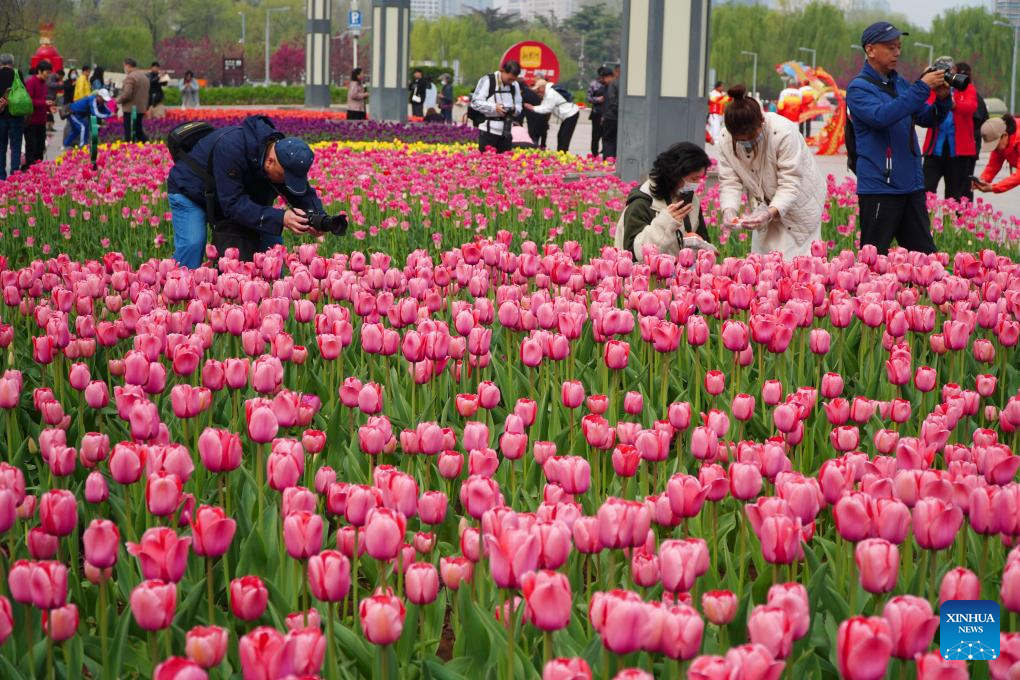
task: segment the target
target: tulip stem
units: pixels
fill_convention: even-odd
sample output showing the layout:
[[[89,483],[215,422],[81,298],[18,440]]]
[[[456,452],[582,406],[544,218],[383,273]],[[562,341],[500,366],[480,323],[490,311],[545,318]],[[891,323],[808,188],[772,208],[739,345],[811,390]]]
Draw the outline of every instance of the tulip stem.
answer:
[[[208,613],[208,625],[215,625],[214,608],[213,566],[211,558],[206,558],[207,601]]]
[[[544,665],[546,665],[553,659],[553,632],[548,630],[544,631]]]
[[[354,526],[354,540],[352,554],[352,571],[351,582],[353,594],[352,628],[357,629],[357,623],[359,619],[359,599],[358,576],[359,552],[359,544],[358,527]]]
[[[508,626],[508,648],[507,671],[507,680],[513,680],[515,663],[514,664],[515,648],[515,626],[514,595],[509,591],[503,591],[508,605],[503,613],[506,615]]]
[[[258,500],[258,514],[256,523],[256,527],[260,527],[264,512],[264,457],[265,453],[264,451],[265,443],[260,443],[256,446],[257,452],[256,469],[256,473]]]
[[[327,605],[327,624],[328,638],[327,651],[329,658],[329,678],[335,678],[338,665],[337,652],[335,646],[335,624],[334,619],[336,615],[336,604],[330,601]]]
[[[938,562],[936,558],[937,554],[937,550],[932,550],[929,555],[930,577],[930,597],[937,605],[938,599],[937,578],[938,566]]]
[[[54,680],[53,644],[52,631],[47,637],[47,641],[46,645],[47,649],[47,677],[50,680]],[[155,666],[155,657],[154,655],[153,660]],[[52,627],[52,620],[50,624]]]
[[[107,628],[106,624],[107,610],[106,593],[107,585],[106,580],[101,580],[99,584],[99,613],[98,624],[99,628],[98,632],[101,645],[101,654],[103,673],[104,676],[109,668],[108,659],[108,642],[106,632]]]

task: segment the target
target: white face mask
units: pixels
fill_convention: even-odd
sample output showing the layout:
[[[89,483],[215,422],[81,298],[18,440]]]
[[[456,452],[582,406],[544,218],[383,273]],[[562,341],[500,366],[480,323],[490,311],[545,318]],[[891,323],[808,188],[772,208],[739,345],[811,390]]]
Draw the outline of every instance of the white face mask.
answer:
[[[700,183],[692,183],[688,182],[683,185],[681,192],[696,192],[700,185]]]

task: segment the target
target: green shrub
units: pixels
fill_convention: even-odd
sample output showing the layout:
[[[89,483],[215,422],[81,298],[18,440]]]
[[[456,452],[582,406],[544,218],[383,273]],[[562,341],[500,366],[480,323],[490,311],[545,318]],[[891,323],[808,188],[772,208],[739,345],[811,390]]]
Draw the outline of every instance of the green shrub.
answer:
[[[200,104],[225,106],[238,105],[304,105],[304,85],[282,85],[272,84],[268,86],[249,85],[234,87],[210,87],[199,90]],[[333,105],[345,105],[347,98],[347,87],[331,86],[331,100]],[[180,91],[174,87],[169,87],[164,89],[166,94],[165,105],[170,106],[179,106],[181,102]]]

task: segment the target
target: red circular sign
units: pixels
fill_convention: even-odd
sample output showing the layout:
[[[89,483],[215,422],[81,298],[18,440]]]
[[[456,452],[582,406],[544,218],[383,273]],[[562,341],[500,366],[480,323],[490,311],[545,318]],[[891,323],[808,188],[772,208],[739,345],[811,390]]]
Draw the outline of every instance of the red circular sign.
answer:
[[[558,83],[560,75],[560,64],[554,51],[546,44],[536,41],[522,41],[510,47],[504,54],[500,63],[504,65],[507,61],[516,60],[521,66],[521,75],[529,86],[533,85],[536,79],[541,78],[553,83]]]

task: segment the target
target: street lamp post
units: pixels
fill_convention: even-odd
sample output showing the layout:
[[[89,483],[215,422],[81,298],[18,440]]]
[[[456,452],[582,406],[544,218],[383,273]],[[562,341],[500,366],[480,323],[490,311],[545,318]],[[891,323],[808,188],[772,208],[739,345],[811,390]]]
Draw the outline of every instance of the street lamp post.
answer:
[[[928,44],[920,42],[915,42],[914,44],[916,47],[927,48],[929,52],[928,66],[932,64],[934,60],[933,53],[934,53],[934,49],[933,45]]]
[[[264,83],[267,87],[270,83],[270,17],[273,12],[285,12],[290,11],[290,7],[278,7],[276,8],[268,8],[266,12],[265,35],[265,66]]]
[[[239,11],[238,13],[241,18],[241,37],[239,43],[243,45],[246,39],[246,16],[243,12]]]
[[[753,57],[752,89],[751,96],[753,97],[757,96],[757,86],[756,88],[758,54],[757,52],[741,51],[742,55]]]
[[[1017,51],[1018,39],[1020,39],[1020,26],[1000,21],[996,21],[994,25],[1007,27],[1012,29],[1014,33],[1012,60],[1010,88],[1010,111],[1012,114],[1015,110],[1016,78],[1017,58]]]
[[[798,47],[798,51],[806,52],[811,54],[811,65],[813,71],[816,66],[816,49],[804,47]]]

